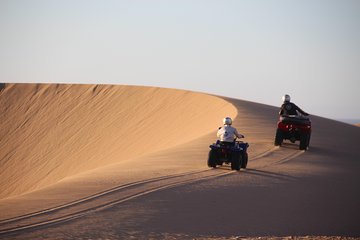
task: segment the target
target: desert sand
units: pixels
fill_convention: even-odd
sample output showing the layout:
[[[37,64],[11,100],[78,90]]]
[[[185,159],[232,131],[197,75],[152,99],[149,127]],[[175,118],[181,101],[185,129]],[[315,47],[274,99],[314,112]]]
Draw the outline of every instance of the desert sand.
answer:
[[[273,147],[278,108],[271,106],[240,100],[181,90],[132,86],[40,84],[5,84],[0,91],[1,125],[0,165],[0,238],[6,239],[235,239],[244,237],[251,238],[326,238],[331,239],[360,237],[360,155],[358,151],[360,132],[358,127],[312,115],[313,131],[309,151],[299,151],[297,144],[287,143],[280,147]],[[250,145],[248,168],[237,172],[226,166],[210,170],[206,164],[209,143],[216,141],[216,131],[225,116],[233,117],[235,125]]]

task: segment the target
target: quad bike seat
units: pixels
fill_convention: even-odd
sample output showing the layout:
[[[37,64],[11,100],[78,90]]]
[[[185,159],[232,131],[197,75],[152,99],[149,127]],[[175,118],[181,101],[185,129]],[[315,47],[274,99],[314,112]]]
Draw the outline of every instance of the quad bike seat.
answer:
[[[285,124],[290,124],[307,125],[311,125],[311,121],[310,121],[309,117],[300,115],[284,115],[280,116],[280,122],[284,123]]]

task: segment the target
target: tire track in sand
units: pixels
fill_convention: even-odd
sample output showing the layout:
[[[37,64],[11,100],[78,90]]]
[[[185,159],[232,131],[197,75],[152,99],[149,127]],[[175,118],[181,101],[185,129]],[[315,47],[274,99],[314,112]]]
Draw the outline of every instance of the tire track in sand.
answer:
[[[206,170],[196,171],[164,176],[129,183],[117,186],[99,193],[58,206],[0,221],[0,236],[6,235],[27,230],[35,230],[38,228],[66,222],[94,213],[142,196],[158,191],[186,184],[202,181],[227,175],[234,173],[234,171],[229,171],[220,167],[221,172],[210,169]],[[265,151],[250,159],[249,163],[254,163],[251,161],[258,160],[253,164],[253,169],[258,169],[265,168],[270,166],[287,162],[303,153],[305,151],[295,151],[292,149],[275,147]]]
[[[177,186],[196,182],[227,175],[234,173],[231,171],[213,171],[210,169],[206,170],[167,176],[145,180],[133,183],[125,184],[103,192],[75,201],[52,208],[4,220],[0,221],[0,237],[9,234],[27,230],[35,230],[38,228],[66,222],[72,220],[109,208],[115,205],[120,204],[138,197],[158,191]]]
[[[268,167],[275,165],[282,164],[288,162],[293,159],[301,155],[306,151],[302,150],[296,150],[289,148],[277,147],[275,147],[268,151],[259,158],[257,159],[261,160],[260,159],[263,161],[258,161],[251,166],[255,169],[260,169]]]

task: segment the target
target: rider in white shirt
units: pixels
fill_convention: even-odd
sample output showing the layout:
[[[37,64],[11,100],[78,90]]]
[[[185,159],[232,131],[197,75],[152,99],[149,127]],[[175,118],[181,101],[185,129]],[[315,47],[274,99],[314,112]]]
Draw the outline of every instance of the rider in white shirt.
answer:
[[[232,119],[229,117],[227,117],[223,119],[223,123],[224,125],[218,129],[217,136],[219,138],[222,143],[234,143],[234,139],[235,141],[236,137],[238,138],[244,138],[244,135],[238,133],[237,129],[231,126],[232,122]]]

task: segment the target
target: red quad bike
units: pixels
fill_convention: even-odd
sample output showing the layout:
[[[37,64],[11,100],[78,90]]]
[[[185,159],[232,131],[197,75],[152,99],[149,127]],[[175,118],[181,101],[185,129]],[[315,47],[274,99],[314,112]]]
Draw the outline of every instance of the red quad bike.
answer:
[[[247,149],[250,145],[248,143],[240,141],[235,141],[229,144],[218,141],[209,146],[211,149],[208,156],[208,166],[212,168],[216,168],[218,164],[219,165],[223,165],[223,163],[227,164],[231,164],[231,169],[238,171],[242,168],[247,168],[248,158]]]
[[[274,144],[276,146],[281,146],[284,140],[289,140],[293,143],[300,140],[299,150],[307,150],[310,141],[311,133],[311,122],[309,118],[304,116],[290,115],[286,116],[280,116],[280,118],[277,125],[277,129]]]

